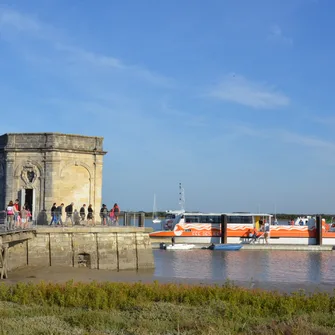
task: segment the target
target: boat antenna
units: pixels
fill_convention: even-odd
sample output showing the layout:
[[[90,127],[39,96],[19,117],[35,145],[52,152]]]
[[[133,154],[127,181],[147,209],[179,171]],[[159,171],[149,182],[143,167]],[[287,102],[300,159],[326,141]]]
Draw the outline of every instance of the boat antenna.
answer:
[[[184,212],[185,210],[185,197],[184,188],[183,188],[181,183],[179,183],[179,204],[181,208],[181,211]]]

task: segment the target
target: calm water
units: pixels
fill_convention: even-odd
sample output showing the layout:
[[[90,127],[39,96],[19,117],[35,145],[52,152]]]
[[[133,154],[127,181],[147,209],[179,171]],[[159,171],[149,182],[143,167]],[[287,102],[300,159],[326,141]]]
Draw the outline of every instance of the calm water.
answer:
[[[196,250],[154,250],[154,254],[156,267],[153,278],[161,281],[172,280],[191,282],[200,282],[223,283],[228,279],[245,286],[252,286],[289,291],[296,290],[300,288],[311,290],[318,288],[329,291],[335,288],[335,252],[282,251],[278,250],[259,251],[253,250],[227,251],[215,251],[194,249]],[[153,225],[148,219],[145,226],[154,226],[154,229],[160,229],[160,225]],[[279,223],[282,224],[287,224],[287,220]]]
[[[174,278],[178,280],[184,280],[222,283],[228,279],[240,283],[266,287],[280,288],[286,286],[291,286],[294,288],[310,286],[313,287],[320,285],[324,288],[331,288],[335,282],[335,252],[329,252],[283,251],[276,250],[262,251],[251,250],[229,251],[215,251],[195,249],[195,250],[178,250],[173,251],[167,250],[154,250],[154,254],[156,265],[154,276],[158,279],[165,278]]]
[[[39,281],[64,282],[71,280],[86,282],[94,281],[147,282],[157,281],[165,283],[173,282],[178,283],[201,284],[224,284],[228,278],[238,285],[246,287],[256,287],[284,292],[290,292],[302,289],[308,292],[320,291],[333,292],[335,280],[335,252],[279,251],[275,250],[263,251],[244,250],[236,251],[214,251],[198,249],[194,250],[177,251],[165,250],[153,250],[156,266],[155,270],[139,271],[123,271],[93,270],[85,268],[59,267],[24,267],[9,273],[9,279],[5,282],[41,282]]]

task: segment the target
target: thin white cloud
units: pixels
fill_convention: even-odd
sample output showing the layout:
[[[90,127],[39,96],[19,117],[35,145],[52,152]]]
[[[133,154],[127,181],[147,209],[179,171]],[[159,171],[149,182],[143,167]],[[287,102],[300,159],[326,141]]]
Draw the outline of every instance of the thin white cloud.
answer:
[[[172,88],[175,84],[172,79],[161,75],[142,67],[131,64],[126,64],[121,60],[110,55],[99,54],[93,51],[85,49],[67,42],[66,38],[63,37],[61,32],[55,28],[30,16],[13,10],[6,7],[0,7],[0,36],[10,42],[18,43],[17,39],[13,38],[14,33],[24,39],[27,37],[41,40],[50,46],[54,50],[60,53],[66,59],[64,60],[73,64],[82,63],[99,68],[121,70],[132,76],[153,84]],[[46,57],[40,54],[39,50],[30,50],[30,54],[25,55],[26,59],[36,59],[40,58],[46,64]]]
[[[225,77],[218,86],[209,93],[209,96],[225,101],[231,102],[255,108],[260,109],[271,109],[279,107],[284,107],[290,104],[290,99],[285,94],[278,92],[275,88],[263,83],[253,82],[248,80],[242,76],[233,74],[232,74]]]
[[[324,117],[318,116],[316,116],[312,118],[313,121],[318,123],[324,125],[331,127],[334,127],[335,125],[335,116],[322,116]]]
[[[325,149],[327,152],[335,150],[335,142],[327,140],[311,135],[302,135],[298,133],[293,132],[278,128],[266,129],[261,129],[249,124],[237,123],[229,123],[225,122],[223,126],[227,128],[227,131],[230,131],[232,135],[236,135],[236,139],[243,137],[250,137],[262,139],[270,141],[280,141],[280,142],[293,144],[295,145],[307,147],[311,149]]]
[[[334,150],[335,148],[335,143],[330,141],[328,141],[312,136],[306,136],[290,132],[285,131],[281,131],[279,134],[281,139],[286,142],[300,145],[312,148],[317,148],[321,149],[321,148]]]
[[[41,32],[40,26],[37,20],[34,19],[28,16],[22,14],[13,10],[4,8],[5,7],[0,7],[0,28],[4,29],[6,27],[11,27],[20,32],[25,32],[34,33]]]
[[[279,25],[274,25],[270,28],[270,32],[268,38],[268,39],[272,41],[281,43],[286,44],[292,45],[293,43],[293,39],[285,35]]]

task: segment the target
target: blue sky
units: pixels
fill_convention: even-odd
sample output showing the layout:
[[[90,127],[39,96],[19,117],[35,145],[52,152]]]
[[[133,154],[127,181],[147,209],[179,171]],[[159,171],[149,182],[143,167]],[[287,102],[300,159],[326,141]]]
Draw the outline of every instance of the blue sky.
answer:
[[[105,137],[104,148],[108,151],[104,163],[103,202],[110,204],[118,201],[122,209],[151,210],[155,192],[158,208],[164,210],[178,207],[178,183],[183,182],[187,209],[207,211],[247,211],[292,212],[335,213],[335,207],[335,96],[331,90],[335,85],[335,47],[333,42],[335,2],[331,0],[231,0],[107,1],[23,0],[4,2],[0,0],[0,107],[1,115],[0,132],[62,132]]]

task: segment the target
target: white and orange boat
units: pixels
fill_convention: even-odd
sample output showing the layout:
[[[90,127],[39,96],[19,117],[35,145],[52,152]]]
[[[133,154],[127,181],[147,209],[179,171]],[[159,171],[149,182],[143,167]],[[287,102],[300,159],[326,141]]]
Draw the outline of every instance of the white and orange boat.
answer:
[[[315,245],[317,236],[316,226],[316,222],[315,218],[309,217],[303,221],[303,225],[278,225],[272,222],[273,215],[264,213],[247,213],[243,212],[223,213],[208,213],[186,212],[182,210],[167,212],[166,218],[161,222],[161,230],[150,233],[150,237],[154,240],[161,240],[176,237],[176,242],[185,243],[220,243],[221,235],[221,214],[227,215],[227,243],[243,243],[247,241],[255,228],[260,230],[260,223],[264,223],[263,226],[268,233],[268,243],[279,244]],[[322,219],[322,233],[324,245],[335,245],[335,226],[329,225]]]

